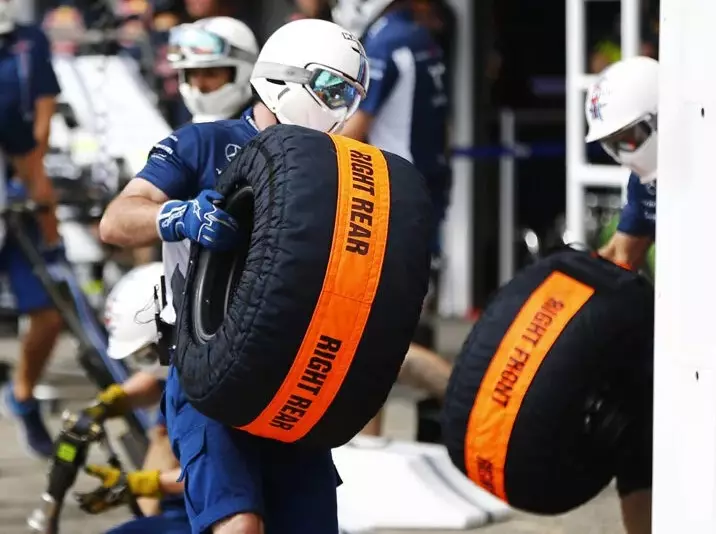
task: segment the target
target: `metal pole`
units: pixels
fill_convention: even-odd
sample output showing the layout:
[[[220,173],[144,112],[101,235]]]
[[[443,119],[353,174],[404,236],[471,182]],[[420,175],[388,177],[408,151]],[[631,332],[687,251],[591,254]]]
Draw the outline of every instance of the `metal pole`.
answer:
[[[566,225],[570,241],[583,241],[585,237],[585,220],[584,187],[581,174],[586,164],[586,151],[584,139],[584,119],[583,80],[586,69],[586,47],[585,0],[566,0],[566,50],[567,54],[566,93],[567,108],[566,113],[566,141],[567,151],[566,158],[567,170],[566,197]]]
[[[500,156],[499,209],[499,281],[501,285],[507,282],[512,278],[515,268],[514,250],[515,228],[515,174],[516,164],[514,150],[516,146],[515,115],[512,109],[503,109],[500,113],[500,138],[502,146],[511,151]]]
[[[622,57],[632,57],[638,55],[640,50],[640,4],[640,0],[621,0],[621,39]]]
[[[445,267],[443,271],[443,282],[439,285],[438,306],[439,313],[444,316],[457,316],[464,317],[472,308],[473,278],[474,274],[473,247],[473,196],[474,162],[468,158],[454,158],[452,162],[453,178],[453,187],[451,193],[451,202],[443,228]],[[452,96],[454,104],[453,135],[452,144],[458,146],[473,146],[474,87],[474,5],[473,0],[451,0],[457,19],[457,38],[454,87]]]

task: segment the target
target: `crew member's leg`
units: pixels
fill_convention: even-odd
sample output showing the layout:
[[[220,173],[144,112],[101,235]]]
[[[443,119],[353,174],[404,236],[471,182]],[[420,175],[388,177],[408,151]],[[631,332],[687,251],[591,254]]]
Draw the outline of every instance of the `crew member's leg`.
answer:
[[[652,496],[651,489],[632,492],[628,495],[621,497],[621,508],[623,521],[625,529],[628,534],[651,534]]]
[[[652,498],[652,465],[653,427],[652,423],[653,411],[650,402],[646,401],[646,406],[636,421],[630,427],[628,437],[625,441],[617,474],[617,487],[620,497],[623,522],[627,534],[651,534]]]
[[[261,461],[264,487],[266,534],[338,534],[337,502],[336,489],[340,482],[330,451],[303,447],[297,445],[266,441],[262,451]]]
[[[176,371],[172,366],[166,387],[164,405],[166,412],[167,426],[173,450],[181,465],[186,508],[193,534],[262,534],[263,499],[262,491],[260,446],[265,442],[248,434],[225,426],[199,413],[187,401],[180,387]]]
[[[54,307],[40,280],[33,273],[33,268],[13,240],[9,238],[0,256],[0,268],[8,274],[11,286],[16,298],[18,313],[29,315],[29,329],[21,342],[20,355],[12,385],[3,394],[5,405],[18,422],[29,452],[44,457],[52,456],[53,443],[39,413],[38,404],[33,395],[33,390],[40,378],[50,357],[63,326],[63,322],[59,313]]]

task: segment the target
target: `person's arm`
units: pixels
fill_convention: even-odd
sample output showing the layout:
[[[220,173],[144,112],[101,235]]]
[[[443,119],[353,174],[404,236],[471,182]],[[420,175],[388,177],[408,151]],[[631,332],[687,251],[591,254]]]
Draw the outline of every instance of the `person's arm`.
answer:
[[[11,110],[3,119],[0,131],[0,149],[8,155],[18,175],[23,181],[27,188],[30,199],[39,204],[48,208],[38,215],[38,220],[45,245],[50,247],[58,244],[60,239],[55,211],[56,197],[52,184],[45,171],[43,160],[43,155],[34,138],[32,129],[20,115],[20,110]]]
[[[149,407],[159,402],[162,394],[162,388],[156,377],[150,373],[139,371],[133,375],[121,384],[112,384],[100,392],[91,404],[82,411],[94,420],[101,421],[123,416],[132,409]]]
[[[122,388],[129,402],[128,403],[130,408],[142,408],[154,405],[160,401],[163,389],[158,379],[149,372],[139,371],[134,374],[122,384]]]
[[[122,247],[134,248],[150,245],[156,242],[159,238],[156,220],[162,206],[169,198],[161,189],[141,177],[137,177],[129,182],[122,192],[108,206],[99,224],[100,237],[103,242]]]
[[[399,73],[396,65],[392,58],[392,51],[385,45],[369,41],[365,43],[366,53],[369,59],[370,75],[370,83],[367,94],[361,103],[359,109],[344,125],[339,133],[344,136],[366,142],[374,120],[389,97],[399,78]]]
[[[452,371],[452,365],[437,353],[413,343],[412,342],[400,371],[398,382],[411,386],[428,393],[432,396],[442,400],[445,396],[449,379]]]
[[[138,174],[110,204],[105,211],[99,226],[100,238],[107,243],[122,247],[136,248],[153,244],[159,239],[157,219],[163,204],[171,199],[185,199],[194,192],[191,186],[192,181],[196,182],[196,173],[198,168],[199,138],[195,131],[194,127],[190,125],[177,131],[154,146],[150,152],[147,163]]]
[[[184,483],[176,481],[179,479],[181,472],[181,467],[177,467],[170,470],[160,472],[159,483],[160,490],[163,495],[175,495],[182,494],[184,490]]]
[[[51,120],[56,110],[56,98],[60,91],[59,83],[53,68],[51,60],[51,52],[49,42],[44,33],[38,29],[32,52],[32,71],[34,106],[35,115],[34,124],[34,135],[43,155],[47,152],[49,141]]]
[[[599,250],[599,255],[604,258],[616,264],[632,270],[637,270],[642,266],[646,258],[648,252],[653,242],[650,236],[635,236],[617,231],[608,243]]]
[[[50,128],[51,120],[56,110],[56,97],[52,96],[44,96],[35,100],[35,110],[34,135],[42,154],[46,153],[49,147]]]
[[[637,270],[643,265],[650,247],[654,243],[655,231],[656,203],[656,188],[655,183],[643,184],[637,175],[631,174],[627,186],[627,201],[622,211],[616,233],[599,251],[599,255],[608,260],[629,269]]]
[[[25,155],[11,157],[12,162],[18,174],[27,187],[30,199],[36,203],[47,208],[37,215],[45,246],[51,247],[59,243],[60,238],[55,210],[56,204],[56,196],[53,186],[44,169],[43,154],[39,146],[37,146]]]

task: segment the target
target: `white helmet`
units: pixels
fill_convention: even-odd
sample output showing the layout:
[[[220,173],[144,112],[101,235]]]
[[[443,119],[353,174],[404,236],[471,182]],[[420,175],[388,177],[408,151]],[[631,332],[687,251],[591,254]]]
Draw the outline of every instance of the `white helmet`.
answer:
[[[15,27],[15,19],[16,15],[15,10],[14,0],[0,0],[0,35],[6,34],[12,32]]]
[[[318,19],[301,19],[284,25],[271,35],[262,49],[251,77],[251,83],[263,102],[276,116],[280,123],[298,125],[325,132],[337,132],[356,111],[369,87],[369,72],[367,58],[363,47],[353,35],[334,23]]]
[[[157,354],[153,349],[159,340],[159,336],[155,318],[154,290],[160,283],[163,272],[162,262],[153,262],[133,269],[123,276],[108,295],[105,306],[104,321],[109,334],[108,355],[114,359],[124,359],[132,356],[139,368],[152,369],[158,365]]]
[[[193,122],[207,122],[230,118],[248,104],[252,95],[249,80],[259,49],[255,36],[245,23],[229,17],[212,17],[199,20],[193,23],[179,25],[171,30],[167,58],[173,68],[179,70],[180,84],[179,89],[185,104],[193,116]],[[185,69],[215,68],[216,67],[232,67],[235,71],[235,76],[233,81],[210,93],[203,93],[197,88],[191,86],[187,80]]]
[[[388,6],[396,0],[333,0],[332,16],[334,21],[338,24],[347,29],[355,35],[361,37],[370,25],[378,19]]]
[[[585,107],[589,130],[585,141],[592,142],[599,141],[612,158],[619,163],[628,167],[641,178],[642,183],[656,179],[657,160],[658,61],[647,57],[632,57],[615,63],[604,70],[588,92]]]

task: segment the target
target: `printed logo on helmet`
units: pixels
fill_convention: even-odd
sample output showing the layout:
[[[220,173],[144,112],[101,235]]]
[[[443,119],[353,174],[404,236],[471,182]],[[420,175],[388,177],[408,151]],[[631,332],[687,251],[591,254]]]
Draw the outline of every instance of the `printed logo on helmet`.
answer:
[[[590,101],[590,105],[589,110],[592,120],[603,120],[602,109],[607,105],[603,98],[606,94],[606,90],[605,92],[599,82],[594,88],[591,95]]]

